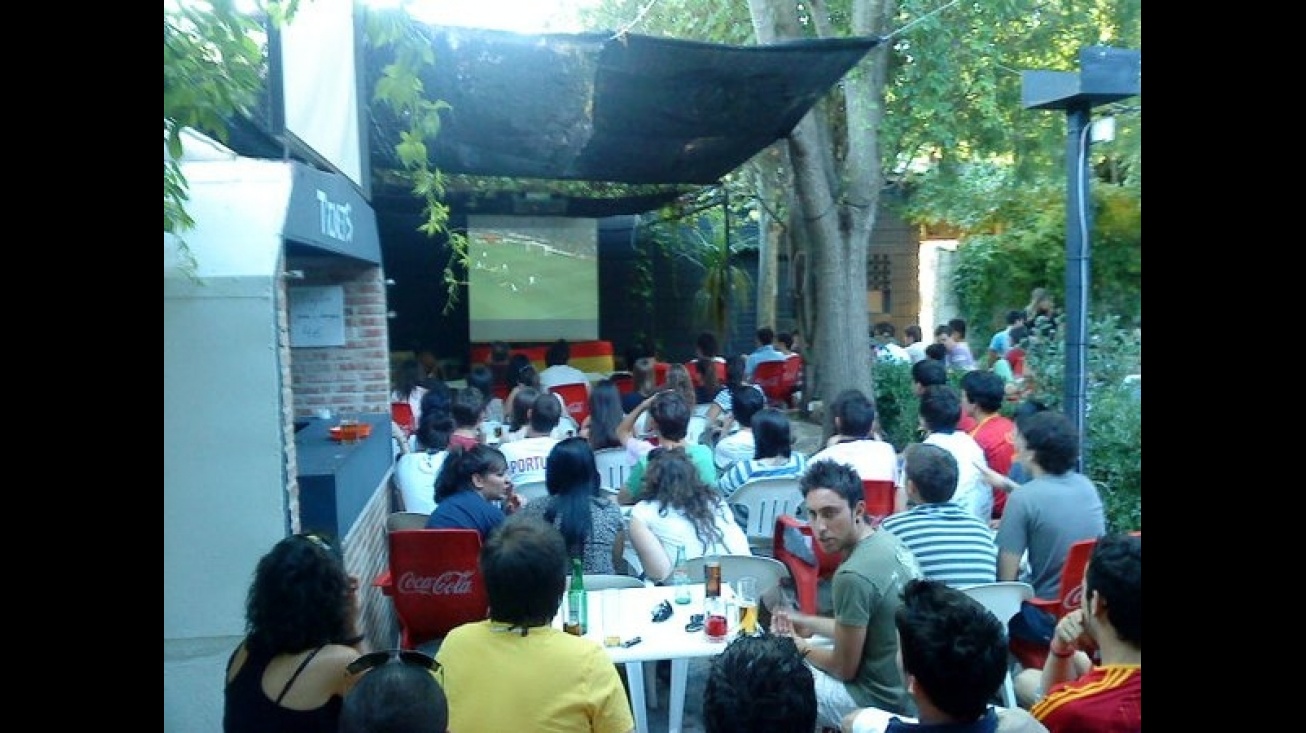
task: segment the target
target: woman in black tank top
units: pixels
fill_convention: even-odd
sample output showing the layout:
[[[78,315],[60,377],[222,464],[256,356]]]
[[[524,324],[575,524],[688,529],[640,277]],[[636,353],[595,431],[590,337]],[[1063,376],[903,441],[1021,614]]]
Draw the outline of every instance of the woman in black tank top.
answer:
[[[311,534],[286,537],[259,561],[247,598],[246,617],[247,636],[228,658],[224,696],[224,733],[336,733],[343,695],[351,682],[345,667],[363,651],[363,637],[358,631],[357,580],[346,573],[340,552],[329,538]]]

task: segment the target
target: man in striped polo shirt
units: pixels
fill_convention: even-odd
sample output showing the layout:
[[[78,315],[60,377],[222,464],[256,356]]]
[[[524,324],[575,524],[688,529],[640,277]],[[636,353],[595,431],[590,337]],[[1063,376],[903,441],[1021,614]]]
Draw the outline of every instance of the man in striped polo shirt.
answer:
[[[909,510],[884,518],[881,528],[894,534],[913,552],[925,577],[956,587],[996,581],[997,549],[992,532],[987,523],[951,501],[957,488],[959,471],[956,460],[949,451],[932,444],[912,444],[905,452],[904,470]]]

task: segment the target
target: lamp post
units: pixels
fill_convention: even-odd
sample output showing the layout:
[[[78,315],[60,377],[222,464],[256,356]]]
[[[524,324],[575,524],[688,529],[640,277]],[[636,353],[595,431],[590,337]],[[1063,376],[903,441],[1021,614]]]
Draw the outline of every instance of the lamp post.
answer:
[[[1065,109],[1067,120],[1066,160],[1067,164],[1066,268],[1065,273],[1066,303],[1066,328],[1064,410],[1076,427],[1080,442],[1080,461],[1082,470],[1087,388],[1087,319],[1091,256],[1090,235],[1092,222],[1089,192],[1088,148],[1093,107],[1140,94],[1140,51],[1096,46],[1080,49],[1080,72],[1022,71],[1022,104],[1025,109]]]

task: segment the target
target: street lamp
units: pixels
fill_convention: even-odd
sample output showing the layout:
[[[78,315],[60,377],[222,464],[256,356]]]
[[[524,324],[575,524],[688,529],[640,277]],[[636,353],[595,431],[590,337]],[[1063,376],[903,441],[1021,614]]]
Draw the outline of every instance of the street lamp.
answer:
[[[1066,291],[1066,328],[1064,409],[1078,431],[1080,443],[1080,462],[1082,466],[1087,386],[1087,310],[1090,281],[1090,234],[1092,221],[1089,203],[1089,178],[1088,153],[1092,107],[1140,94],[1140,51],[1094,46],[1080,50],[1080,72],[1022,71],[1022,104],[1025,109],[1065,109],[1068,124],[1067,141]]]

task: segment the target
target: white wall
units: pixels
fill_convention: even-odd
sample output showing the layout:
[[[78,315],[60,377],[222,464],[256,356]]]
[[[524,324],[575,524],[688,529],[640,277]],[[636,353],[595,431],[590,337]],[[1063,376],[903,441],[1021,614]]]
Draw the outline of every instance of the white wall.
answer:
[[[933,332],[935,327],[958,315],[959,309],[957,297],[951,286],[951,279],[955,264],[956,250],[959,243],[955,240],[927,240],[920,243],[919,257],[920,313],[918,322],[921,328],[923,341],[928,344],[934,341]]]
[[[188,207],[198,226],[184,235],[198,263],[198,282],[177,270],[177,243],[165,235],[164,280],[165,495],[164,518],[164,614],[165,732],[206,733],[221,731],[223,670],[228,655],[244,633],[244,599],[256,561],[287,532],[282,386],[275,279],[280,276],[283,241],[280,234],[290,191],[289,163],[241,162],[203,163],[185,169],[192,188]]]

